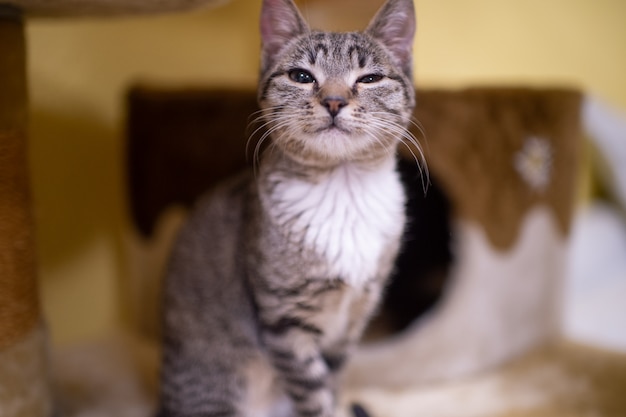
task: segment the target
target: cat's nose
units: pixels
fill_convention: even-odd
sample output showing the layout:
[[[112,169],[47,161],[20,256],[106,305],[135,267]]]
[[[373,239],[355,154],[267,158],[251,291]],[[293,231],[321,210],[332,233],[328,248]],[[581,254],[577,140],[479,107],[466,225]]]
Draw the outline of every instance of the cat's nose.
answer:
[[[340,96],[331,96],[324,98],[320,103],[326,108],[330,115],[334,118],[340,111],[344,107],[348,104],[346,99]]]

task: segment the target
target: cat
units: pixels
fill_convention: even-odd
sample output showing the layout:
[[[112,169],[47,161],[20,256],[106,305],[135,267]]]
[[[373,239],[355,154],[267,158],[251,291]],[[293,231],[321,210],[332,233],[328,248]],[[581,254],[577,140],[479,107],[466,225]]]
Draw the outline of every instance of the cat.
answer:
[[[263,152],[255,151],[259,164],[255,172],[246,172],[218,186],[200,200],[182,229],[172,252],[164,289],[164,329],[159,416],[308,416],[330,417],[338,414],[337,394],[341,370],[379,302],[398,251],[405,222],[405,197],[396,167],[396,147],[413,139],[407,129],[416,99],[412,79],[412,47],[415,25],[413,0],[386,0],[364,32],[338,33],[311,31],[292,0],[263,0],[260,23],[262,47],[258,101],[261,109],[259,118],[265,131],[258,143],[268,142]],[[360,416],[366,413],[356,405],[352,412]]]

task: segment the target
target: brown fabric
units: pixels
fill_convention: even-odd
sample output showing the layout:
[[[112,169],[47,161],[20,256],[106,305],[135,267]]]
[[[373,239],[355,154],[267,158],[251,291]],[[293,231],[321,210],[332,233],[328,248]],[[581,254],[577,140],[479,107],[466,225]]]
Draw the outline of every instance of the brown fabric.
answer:
[[[0,60],[0,128],[4,131],[25,128],[27,108],[26,103],[25,52],[25,41],[23,31],[23,22],[17,10],[4,5],[0,4],[0,43],[1,47]]]
[[[217,181],[237,172],[246,166],[246,154],[247,128],[250,115],[257,110],[256,97],[252,91],[223,90],[163,90],[138,87],[131,90],[128,99],[128,157],[131,209],[134,221],[140,232],[146,236],[151,234],[155,223],[164,208],[171,204],[191,205],[198,196]]]
[[[424,129],[425,137],[416,127],[413,132],[422,144],[432,176],[437,179],[451,201],[454,215],[481,224],[494,247],[504,249],[516,240],[523,215],[536,204],[545,204],[552,209],[564,235],[568,232],[575,197],[580,139],[579,112],[581,95],[574,91],[550,89],[526,89],[484,88],[454,91],[418,90],[418,104],[415,114]],[[256,108],[254,91],[239,91],[136,89],[129,96],[129,128],[131,201],[135,222],[145,235],[149,235],[160,212],[170,203],[190,204],[198,194],[225,176],[244,166],[245,130],[248,117]],[[514,167],[514,156],[521,151],[526,140],[535,135],[550,144],[552,159],[550,181],[544,190],[533,189],[524,182]]]
[[[553,210],[561,230],[565,235],[568,231],[575,197],[580,143],[580,94],[569,90],[484,88],[461,91],[419,91],[415,115],[424,128],[425,138],[418,131],[414,132],[424,147],[431,172],[439,181],[452,201],[453,211],[461,218],[476,222],[484,228],[492,244],[502,250],[513,244],[518,234],[522,217],[532,207],[538,204],[545,204]],[[529,137],[541,137],[551,145],[552,165],[549,184],[544,190],[534,190],[524,182],[514,167],[515,156],[523,147]]]
[[[26,113],[25,48],[22,23],[20,19],[3,14],[0,18],[0,44],[2,48],[0,55],[0,349],[13,344],[32,330],[39,320],[40,313],[37,287],[33,227],[26,155]]]

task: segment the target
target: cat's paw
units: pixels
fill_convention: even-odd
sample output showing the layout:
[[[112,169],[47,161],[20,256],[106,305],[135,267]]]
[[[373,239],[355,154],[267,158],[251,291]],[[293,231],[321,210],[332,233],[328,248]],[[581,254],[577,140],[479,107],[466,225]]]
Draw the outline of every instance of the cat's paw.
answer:
[[[360,405],[356,403],[354,403],[350,406],[352,414],[352,416],[350,417],[370,417],[370,414]]]

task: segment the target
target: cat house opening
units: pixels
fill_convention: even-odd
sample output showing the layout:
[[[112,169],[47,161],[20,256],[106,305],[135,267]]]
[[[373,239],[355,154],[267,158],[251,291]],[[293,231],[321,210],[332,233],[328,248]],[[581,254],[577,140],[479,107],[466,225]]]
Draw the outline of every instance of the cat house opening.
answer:
[[[436,305],[445,289],[453,259],[451,226],[450,221],[450,203],[435,177],[425,178],[413,160],[399,158],[398,167],[407,197],[406,213],[408,221],[405,230],[401,251],[396,261],[396,266],[389,283],[379,312],[374,318],[366,334],[366,339],[370,340],[379,338],[391,333],[401,332],[418,318]]]

